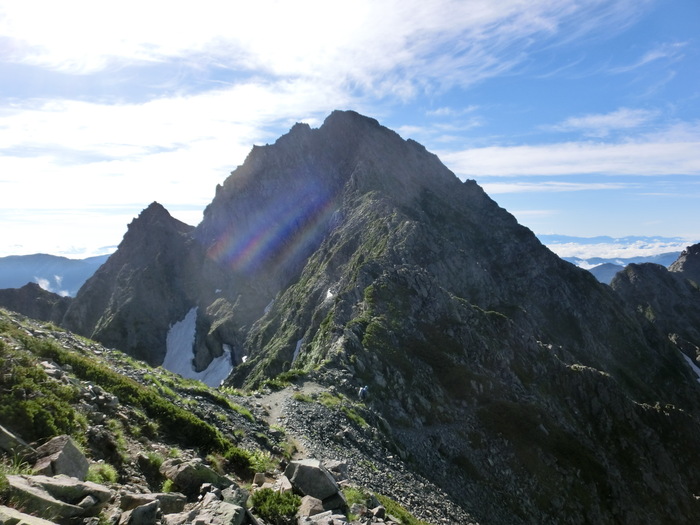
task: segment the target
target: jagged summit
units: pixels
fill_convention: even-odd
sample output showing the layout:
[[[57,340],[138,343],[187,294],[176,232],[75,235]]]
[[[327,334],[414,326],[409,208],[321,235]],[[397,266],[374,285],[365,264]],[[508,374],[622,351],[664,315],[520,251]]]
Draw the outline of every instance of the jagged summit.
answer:
[[[136,357],[152,364],[162,364],[166,349],[166,336],[172,321],[183,317],[194,299],[188,287],[191,281],[186,274],[186,262],[190,251],[192,227],[172,217],[161,204],[154,202],[145,209],[130,224],[117,250],[81,288],[65,314],[63,324],[68,328],[115,347],[124,349]]]

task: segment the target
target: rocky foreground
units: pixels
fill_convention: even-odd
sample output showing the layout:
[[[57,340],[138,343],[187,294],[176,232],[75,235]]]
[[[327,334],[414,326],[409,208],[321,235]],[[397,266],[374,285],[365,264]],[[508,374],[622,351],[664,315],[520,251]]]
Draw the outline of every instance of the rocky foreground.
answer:
[[[186,382],[161,369],[148,367],[106,348],[62,330],[1,310],[3,372],[8,371],[7,362],[17,358],[34,359],[41,383],[56,384],[76,389],[75,418],[86,423],[69,435],[52,436],[30,444],[10,428],[3,412],[0,446],[6,466],[1,491],[0,523],[47,523],[182,524],[189,523],[254,524],[277,523],[469,523],[475,521],[438,488],[408,469],[384,422],[372,413],[372,398],[362,403],[343,393],[343,378],[326,376],[299,378],[296,384],[274,384],[250,394],[231,390],[222,394],[190,381]],[[197,447],[194,441],[186,448],[178,437],[155,427],[156,421],[144,419],[143,412],[96,382],[82,379],[86,371],[26,351],[29,346],[40,354],[42,345],[55,346],[109,367],[122,377],[153,389],[213,427],[249,455],[248,465],[243,469]],[[255,508],[256,494],[259,507],[270,494],[288,494],[295,510],[291,516],[274,515],[268,508]],[[20,402],[42,392],[19,391],[4,374],[3,390],[12,390]]]

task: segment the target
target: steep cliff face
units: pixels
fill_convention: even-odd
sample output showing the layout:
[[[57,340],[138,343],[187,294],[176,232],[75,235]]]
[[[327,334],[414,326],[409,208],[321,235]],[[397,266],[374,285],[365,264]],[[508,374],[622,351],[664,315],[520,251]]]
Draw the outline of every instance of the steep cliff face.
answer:
[[[196,253],[192,248],[191,235],[193,228],[175,219],[159,203],[153,203],[132,222],[117,250],[80,289],[64,316],[63,325],[72,330],[124,351],[137,358],[155,365],[162,363],[166,348],[166,336],[170,325],[183,318],[193,302],[194,282],[187,269]]]
[[[253,387],[288,370],[309,371],[348,395],[368,384],[371,409],[387,423],[381,430],[411,467],[438,484],[468,511],[489,523],[657,523],[700,519],[700,463],[692,452],[700,445],[700,385],[663,326],[639,315],[632,296],[598,283],[593,276],[554,255],[472,181],[462,182],[425,148],[353,112],[333,112],[317,130],[299,123],[274,144],[256,148],[220,187],[196,230],[177,222],[155,203],[133,222],[119,249],[81,290],[65,317],[65,325],[157,364],[164,360],[167,329],[197,307],[194,365],[201,371],[228,346],[237,365],[228,382]],[[688,279],[663,278],[669,293],[681,292],[683,304],[695,296]],[[679,306],[666,303],[653,307],[662,311]]]

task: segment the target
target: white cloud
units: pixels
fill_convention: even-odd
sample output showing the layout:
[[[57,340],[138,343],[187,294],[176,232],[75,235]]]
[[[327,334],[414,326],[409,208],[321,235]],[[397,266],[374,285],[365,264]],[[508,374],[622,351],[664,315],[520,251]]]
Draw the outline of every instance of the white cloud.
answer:
[[[440,154],[442,161],[460,176],[468,178],[478,178],[491,176],[600,174],[619,175],[700,175],[700,134],[680,133],[676,128],[670,128],[668,132],[642,137],[637,142],[611,143],[589,142],[572,142],[536,145],[508,146],[493,146]]]
[[[475,105],[470,105],[468,106],[459,108],[445,107],[441,107],[434,110],[427,111],[426,115],[430,117],[454,117],[459,116],[476,111],[480,107]]]
[[[673,241],[661,240],[653,242],[642,240],[637,240],[632,242],[621,242],[586,244],[573,243],[567,243],[547,244],[548,248],[561,257],[574,257],[584,259],[588,259],[596,257],[611,259],[624,259],[636,257],[648,257],[670,252],[679,252],[685,249],[691,243],[686,241]]]
[[[491,195],[500,194],[520,193],[567,192],[577,191],[610,190],[626,189],[635,186],[627,183],[598,183],[576,182],[543,181],[541,182],[488,182],[480,184],[487,194]]]
[[[612,131],[619,130],[628,130],[638,128],[646,124],[659,115],[657,111],[641,109],[632,109],[623,107],[615,111],[605,114],[591,114],[578,117],[572,117],[559,124],[549,127],[556,131],[580,131],[589,136],[598,137],[607,137]]]
[[[380,93],[411,97],[415,90],[456,85],[469,85],[508,70],[525,60],[529,51],[550,37],[569,38],[631,23],[631,14],[643,11],[645,2],[584,0],[575,2],[505,0],[495,3],[490,0],[436,0],[429,2],[414,0],[357,0],[350,2],[331,2],[320,0],[235,2],[208,0],[196,2],[123,0],[117,3],[69,0],[61,2],[36,2],[28,0],[4,3],[0,10],[0,34],[8,39],[6,59],[72,73],[88,74],[134,62],[150,63],[176,60],[197,68],[204,64],[284,77],[331,79]]]
[[[94,204],[132,203],[138,187],[139,198],[146,203],[157,200],[174,204],[204,204],[211,200],[215,185],[223,181],[236,164],[241,163],[253,144],[271,138],[265,130],[267,126],[284,121],[291,115],[324,115],[337,104],[350,103],[349,99],[329,85],[318,86],[301,81],[270,84],[250,83],[191,96],[161,99],[139,104],[112,105],[77,101],[32,101],[0,116],[0,173],[4,174],[0,203],[4,207],[63,207],[88,201]],[[33,175],[36,192],[28,194],[24,185],[28,172]]]
[[[669,42],[660,44],[644,53],[638,60],[631,64],[624,66],[617,67],[612,70],[613,73],[625,73],[639,68],[660,60],[667,60],[674,61],[681,57],[682,50],[687,44],[687,42]]]

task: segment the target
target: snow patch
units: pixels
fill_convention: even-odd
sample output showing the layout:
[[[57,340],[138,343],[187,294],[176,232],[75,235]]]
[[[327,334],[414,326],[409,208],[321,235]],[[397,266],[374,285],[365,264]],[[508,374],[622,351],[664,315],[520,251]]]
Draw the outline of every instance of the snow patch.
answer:
[[[698,377],[696,380],[700,383],[700,369],[692,359],[685,354],[685,353],[681,352],[681,354],[693,371]]]
[[[227,345],[223,346],[224,353],[219,357],[215,358],[205,370],[198,372],[193,368],[194,352],[194,345],[196,329],[197,307],[193,307],[182,320],[175,323],[170,327],[166,339],[166,355],[162,365],[165,369],[178,374],[186,378],[199,380],[209,386],[218,387],[233,369],[231,357],[231,347]]]
[[[304,338],[301,338],[301,339],[297,341],[295,350],[293,354],[292,361],[292,363],[294,363],[300,353],[301,347],[304,341]]]
[[[331,288],[327,289],[326,300],[332,299],[334,296],[334,294]]]

